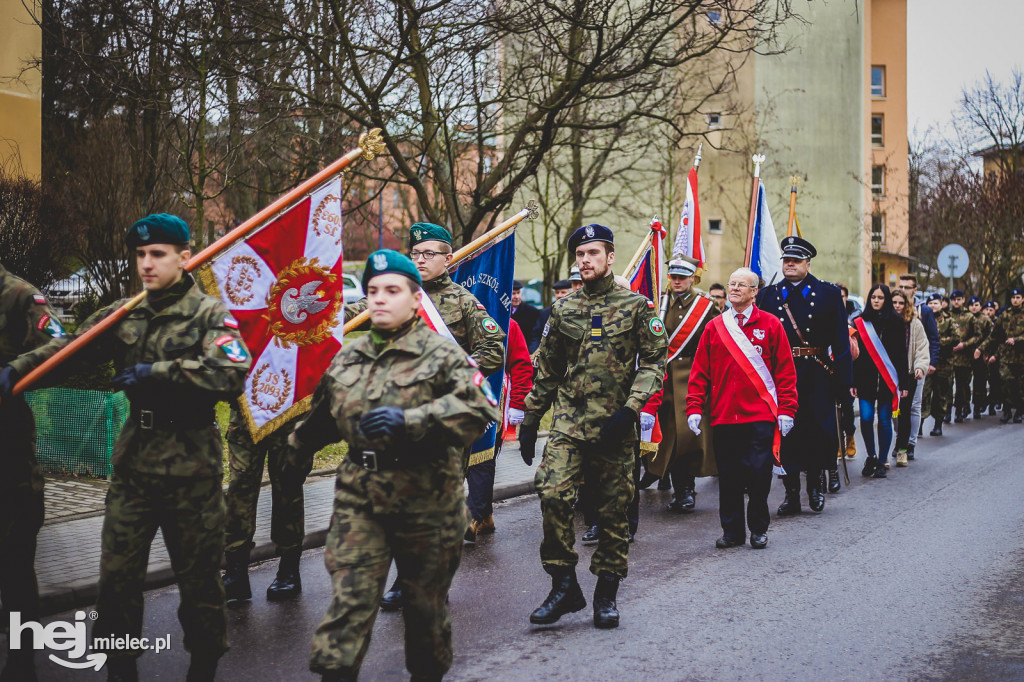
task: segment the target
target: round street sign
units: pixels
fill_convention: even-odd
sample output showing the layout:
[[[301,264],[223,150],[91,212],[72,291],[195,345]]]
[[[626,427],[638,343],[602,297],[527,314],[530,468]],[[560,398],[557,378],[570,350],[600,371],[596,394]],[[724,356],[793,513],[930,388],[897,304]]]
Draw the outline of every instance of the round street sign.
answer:
[[[966,250],[960,245],[954,243],[946,245],[939,253],[937,260],[938,269],[943,276],[949,278],[959,278],[964,275],[969,265],[969,257]]]

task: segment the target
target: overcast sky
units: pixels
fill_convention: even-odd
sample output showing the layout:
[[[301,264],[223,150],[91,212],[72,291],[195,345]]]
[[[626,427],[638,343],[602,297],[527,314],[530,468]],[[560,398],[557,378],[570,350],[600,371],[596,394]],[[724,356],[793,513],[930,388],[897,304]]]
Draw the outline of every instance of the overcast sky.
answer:
[[[929,125],[948,126],[953,109],[957,107],[962,88],[982,79],[987,68],[996,80],[1006,82],[1013,66],[1024,67],[1024,0],[908,0],[908,125],[913,137],[915,125],[922,134]]]

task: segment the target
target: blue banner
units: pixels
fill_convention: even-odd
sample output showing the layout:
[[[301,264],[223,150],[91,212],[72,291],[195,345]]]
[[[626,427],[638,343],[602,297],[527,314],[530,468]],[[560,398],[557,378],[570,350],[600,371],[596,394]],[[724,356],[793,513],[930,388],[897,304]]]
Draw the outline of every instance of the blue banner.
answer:
[[[460,265],[453,276],[454,281],[467,288],[485,307],[488,313],[507,335],[511,313],[511,295],[514,278],[515,256],[515,234],[514,229],[510,235]],[[481,438],[473,444],[469,461],[470,465],[490,460],[496,455],[502,428],[502,422],[491,424]],[[505,371],[504,365],[501,370],[489,376],[487,380],[494,396],[500,396],[503,409],[503,387]]]

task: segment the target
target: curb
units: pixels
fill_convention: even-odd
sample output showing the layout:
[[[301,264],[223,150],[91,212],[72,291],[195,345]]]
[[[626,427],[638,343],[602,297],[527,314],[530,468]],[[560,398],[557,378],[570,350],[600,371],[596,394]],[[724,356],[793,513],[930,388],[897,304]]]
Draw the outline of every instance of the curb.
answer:
[[[98,578],[67,582],[61,589],[40,594],[40,614],[45,617],[76,608],[94,605],[98,594]],[[167,586],[176,583],[174,573],[169,562],[150,565],[143,585],[143,591]],[[500,501],[534,493],[535,489],[532,479],[526,482],[496,486],[494,490],[494,502]],[[275,558],[275,547],[271,541],[255,544],[250,555],[250,565]],[[328,531],[327,527],[307,532],[303,542],[303,550],[319,548],[324,546]],[[311,478],[335,474],[333,468],[309,473]]]

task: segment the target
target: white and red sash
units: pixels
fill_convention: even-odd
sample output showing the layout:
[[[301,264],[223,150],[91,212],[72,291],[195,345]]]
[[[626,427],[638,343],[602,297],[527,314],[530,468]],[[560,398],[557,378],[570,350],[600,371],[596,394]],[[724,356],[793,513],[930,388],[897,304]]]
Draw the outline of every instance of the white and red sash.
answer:
[[[751,382],[761,398],[768,406],[776,425],[773,443],[773,453],[775,460],[773,474],[785,476],[779,454],[781,442],[780,433],[777,426],[778,416],[778,398],[775,384],[770,371],[760,354],[742,331],[736,321],[734,315],[728,313],[718,317],[722,322],[718,329],[719,336],[733,359]]]
[[[860,335],[863,346],[867,351],[877,369],[893,396],[893,417],[899,417],[899,378],[896,370],[873,325],[870,321],[866,321],[861,317],[854,319],[854,324]]]
[[[671,362],[689,343],[694,337],[713,306],[713,301],[697,294],[695,300],[668,340],[668,351],[667,362]],[[667,294],[665,301],[665,308],[662,312],[662,319],[666,315],[669,298]]]
[[[453,341],[457,341],[443,320],[439,312],[427,293],[423,292],[421,299],[421,305],[418,314],[432,330]]]

